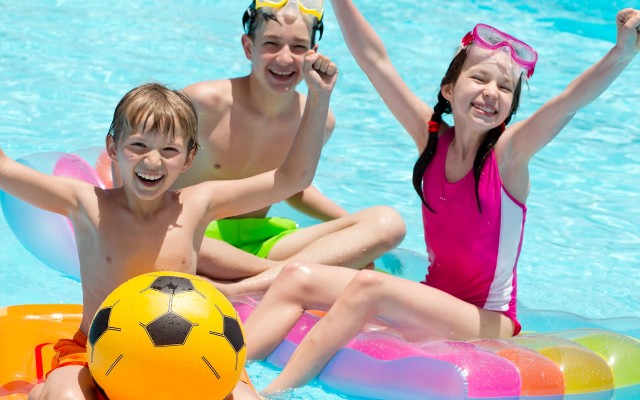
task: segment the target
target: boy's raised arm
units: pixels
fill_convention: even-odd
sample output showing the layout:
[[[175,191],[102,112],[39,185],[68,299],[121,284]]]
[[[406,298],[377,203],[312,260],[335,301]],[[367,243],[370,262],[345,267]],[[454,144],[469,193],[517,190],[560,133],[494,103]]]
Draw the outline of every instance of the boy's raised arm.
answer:
[[[0,148],[0,189],[35,206],[45,210],[64,215],[68,215],[78,207],[77,194],[80,187],[91,187],[88,183],[70,178],[61,177],[44,174],[19,163],[9,157]]]
[[[211,191],[209,208],[212,220],[242,214],[265,207],[288,198],[308,187],[311,183],[315,174],[324,140],[325,129],[331,94],[337,80],[337,66],[328,58],[311,50],[306,54],[302,69],[308,89],[304,112],[295,138],[283,163],[275,170],[244,179],[228,181],[209,182],[204,184],[205,191]]]

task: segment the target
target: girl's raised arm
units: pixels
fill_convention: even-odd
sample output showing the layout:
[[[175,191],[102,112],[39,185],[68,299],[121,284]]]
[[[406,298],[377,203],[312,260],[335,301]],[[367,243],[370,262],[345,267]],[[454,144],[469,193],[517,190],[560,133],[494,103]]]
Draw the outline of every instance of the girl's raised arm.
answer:
[[[48,175],[37,171],[19,163],[9,157],[0,148],[0,188],[10,194],[19,198],[24,201],[42,209],[67,216],[77,210],[79,206],[78,195],[81,191],[93,188],[93,186],[83,181],[70,178]]]
[[[430,120],[433,110],[413,93],[402,79],[393,65],[384,46],[382,41],[364,17],[355,6],[351,0],[331,0],[332,5],[347,45],[360,67],[368,77],[389,109],[413,138],[420,153],[425,148],[427,143],[426,122]]]
[[[538,151],[551,141],[571,119],[577,111],[589,104],[601,95],[628,65],[640,50],[640,11],[628,8],[620,11],[617,15],[617,40],[615,45],[603,58],[572,81],[563,92],[545,104],[529,118],[513,126],[513,137],[511,141],[511,146],[515,153],[522,155],[528,160]]]

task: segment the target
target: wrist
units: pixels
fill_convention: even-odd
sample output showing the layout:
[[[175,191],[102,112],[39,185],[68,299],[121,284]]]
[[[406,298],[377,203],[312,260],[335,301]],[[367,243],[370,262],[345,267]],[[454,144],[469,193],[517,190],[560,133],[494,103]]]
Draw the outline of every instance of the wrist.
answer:
[[[637,55],[640,49],[636,47],[627,48],[629,47],[617,44],[610,50],[611,55],[617,59],[622,62],[629,62]]]
[[[312,106],[316,107],[329,104],[331,93],[320,90],[319,91],[309,90],[307,94],[307,102]]]

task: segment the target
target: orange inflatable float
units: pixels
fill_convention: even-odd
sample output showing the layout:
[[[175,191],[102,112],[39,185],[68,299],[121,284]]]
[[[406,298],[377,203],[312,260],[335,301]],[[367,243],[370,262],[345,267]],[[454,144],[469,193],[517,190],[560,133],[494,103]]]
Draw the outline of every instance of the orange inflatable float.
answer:
[[[50,369],[50,365],[53,354],[53,346],[59,338],[72,337],[77,330],[82,317],[82,305],[66,304],[64,305],[23,305],[4,307],[0,308],[0,353],[2,357],[0,364],[0,399],[7,400],[27,399],[27,395],[36,384],[43,382],[46,374]]]

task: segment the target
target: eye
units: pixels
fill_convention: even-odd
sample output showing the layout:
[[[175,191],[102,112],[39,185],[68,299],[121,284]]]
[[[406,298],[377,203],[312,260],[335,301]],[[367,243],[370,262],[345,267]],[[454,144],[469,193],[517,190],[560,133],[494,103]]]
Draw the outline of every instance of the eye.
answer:
[[[132,153],[137,154],[144,154],[148,149],[145,143],[141,141],[133,141],[128,143],[127,143],[125,147]]]
[[[510,86],[501,85],[500,87],[499,85],[499,89],[504,92],[509,93],[513,92],[513,88]]]

